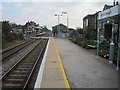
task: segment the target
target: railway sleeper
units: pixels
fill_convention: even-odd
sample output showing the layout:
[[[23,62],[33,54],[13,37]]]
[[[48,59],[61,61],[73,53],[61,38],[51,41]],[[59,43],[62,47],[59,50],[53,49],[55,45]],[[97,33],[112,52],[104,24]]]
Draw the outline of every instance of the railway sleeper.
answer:
[[[18,78],[23,77],[27,77],[29,75],[23,74],[18,74],[20,75],[14,74],[12,74],[8,77],[15,77],[13,78],[20,77]]]
[[[27,65],[27,66],[24,64],[20,65],[18,65],[18,67],[25,68],[32,68],[32,66]]]
[[[7,83],[9,84],[4,84],[4,88],[15,88],[22,87],[21,84],[15,83]]]
[[[14,70],[13,73],[20,74],[29,74],[30,71],[26,71]]]
[[[27,67],[31,68],[34,64],[35,63],[31,64],[22,64],[19,66],[17,67]]]
[[[21,65],[29,66],[34,65],[34,63],[22,63]]]
[[[28,71],[32,69],[30,68],[20,68],[20,67],[15,69],[22,71],[25,70],[23,71]]]
[[[33,64],[33,62],[22,62],[22,64]]]
[[[10,80],[14,79],[18,80],[21,79],[19,80],[24,79],[25,79],[29,76],[25,74],[21,75],[13,74],[9,76],[8,76],[5,81],[2,81],[5,82],[8,80]]]
[[[7,82],[5,83],[10,83],[14,82],[14,83],[18,82],[17,83],[26,81],[26,79],[22,78],[10,78],[6,80]]]
[[[31,70],[33,66],[34,65],[23,65],[21,66],[16,68],[16,70]],[[27,66],[27,67],[26,68],[26,66]],[[29,67],[28,68],[28,66],[29,66]]]
[[[17,75],[13,74],[15,75],[10,75],[8,78],[21,79],[25,79],[29,76],[27,75]]]
[[[9,86],[12,84],[19,84],[19,86],[23,86],[26,80],[27,79],[8,79],[4,82],[3,86],[5,89],[6,85],[10,85]],[[9,88],[8,86],[7,88]],[[15,85],[15,87],[16,87],[16,86]]]

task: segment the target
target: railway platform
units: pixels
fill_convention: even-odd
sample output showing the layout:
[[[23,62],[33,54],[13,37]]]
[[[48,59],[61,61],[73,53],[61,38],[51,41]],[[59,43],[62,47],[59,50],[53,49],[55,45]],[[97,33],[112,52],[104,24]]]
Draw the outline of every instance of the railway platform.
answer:
[[[82,48],[66,39],[64,39],[57,37],[55,39],[51,37],[49,40],[43,59],[34,88],[74,88],[109,88],[110,90],[114,88],[114,90],[116,90],[117,87],[118,89],[118,73],[115,69],[115,65],[111,65],[107,63],[104,59],[100,57],[97,60],[97,56],[93,54],[87,50]]]
[[[119,90],[117,89],[119,85],[118,80],[118,73],[120,73],[116,71],[116,66],[113,64],[109,64],[108,61],[103,58],[99,57],[96,57],[98,56],[94,54],[89,51],[88,50],[81,47],[76,44],[73,43],[69,40],[60,38],[56,38],[56,44],[57,46],[62,60],[66,73],[71,88],[96,88],[95,90],[99,90],[97,88],[100,88],[104,90],[106,88],[108,88],[110,90]]]
[[[35,85],[34,89],[35,88],[70,88],[70,86],[67,79],[64,69],[63,65],[62,64],[61,58],[59,54],[58,50],[56,46],[56,42],[55,42],[54,38],[51,37],[46,48],[46,51],[41,65],[38,75]]]

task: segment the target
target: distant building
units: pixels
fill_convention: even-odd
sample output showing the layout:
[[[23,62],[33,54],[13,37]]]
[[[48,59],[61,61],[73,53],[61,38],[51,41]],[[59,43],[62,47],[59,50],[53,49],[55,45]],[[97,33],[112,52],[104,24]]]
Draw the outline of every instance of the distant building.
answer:
[[[80,33],[76,30],[72,28],[69,28],[69,39],[71,39],[77,37],[82,37],[82,34],[78,34]]]
[[[74,29],[73,28],[69,28],[69,32],[71,35],[74,31]]]
[[[56,29],[63,33],[66,33],[68,30],[67,26],[66,26],[63,24],[58,24],[60,25],[53,26],[52,29]]]
[[[22,27],[21,29],[19,28],[20,29],[14,28],[12,28],[11,31],[13,33],[23,33]]]
[[[31,22],[25,22],[27,23],[23,26],[23,30],[24,34],[32,36],[36,36],[40,31],[41,33],[41,26],[40,28],[39,24],[37,24],[33,21],[29,21]]]
[[[35,26],[36,28],[36,23],[32,21],[28,22],[23,26],[24,33],[26,33],[31,34],[34,30]]]
[[[63,24],[58,24],[60,25],[56,25],[52,27],[52,32],[54,32],[52,33],[57,32],[57,36],[59,37],[63,36],[61,37],[68,36],[69,36],[69,31],[67,26]]]

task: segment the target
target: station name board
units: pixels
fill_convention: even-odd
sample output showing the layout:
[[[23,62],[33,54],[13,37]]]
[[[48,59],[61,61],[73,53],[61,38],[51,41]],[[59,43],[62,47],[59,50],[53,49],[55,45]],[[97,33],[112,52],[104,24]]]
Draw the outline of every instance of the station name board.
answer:
[[[120,14],[120,5],[117,5],[109,9],[99,12],[99,14],[98,19],[102,19],[114,16]]]
[[[102,13],[101,16],[102,17],[107,16],[105,15],[110,15],[112,11],[110,10],[107,11],[109,12]]]

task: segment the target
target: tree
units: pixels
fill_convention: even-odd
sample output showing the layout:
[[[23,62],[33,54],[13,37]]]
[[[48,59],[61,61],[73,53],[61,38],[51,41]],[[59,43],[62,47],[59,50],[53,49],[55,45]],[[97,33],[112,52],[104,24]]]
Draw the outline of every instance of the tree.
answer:
[[[43,26],[42,29],[43,31],[47,32],[51,31],[46,27],[48,26]]]
[[[3,21],[2,24],[2,33],[5,34],[9,34],[11,29],[9,22],[10,21]]]
[[[12,40],[12,36],[10,32],[11,31],[11,27],[9,23],[9,21],[3,21],[2,24],[2,39],[6,39],[4,40],[11,41]]]
[[[11,28],[17,28],[18,29],[24,27],[22,25],[14,23],[10,23]]]
[[[82,28],[78,27],[76,29],[79,33],[80,34],[84,34],[84,32]]]
[[[7,42],[5,41],[9,42],[17,40],[23,39],[23,35],[21,34],[11,33],[11,28],[18,28],[22,26],[20,25],[18,25],[14,23],[9,23],[9,21],[2,21],[2,38],[3,42]]]

